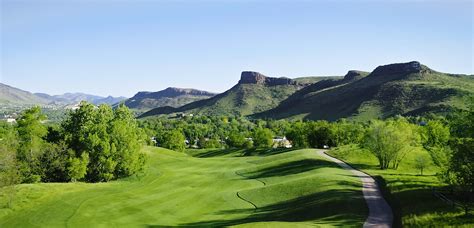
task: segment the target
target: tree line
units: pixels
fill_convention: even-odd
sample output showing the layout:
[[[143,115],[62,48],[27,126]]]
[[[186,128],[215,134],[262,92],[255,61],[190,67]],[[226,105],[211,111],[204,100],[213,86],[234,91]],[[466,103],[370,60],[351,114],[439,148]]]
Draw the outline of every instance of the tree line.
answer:
[[[34,107],[24,111],[19,117],[14,125],[2,122],[0,126],[0,176],[2,185],[10,185],[18,183],[57,182],[84,181],[89,182],[103,182],[132,175],[142,171],[147,157],[140,150],[146,139],[146,135],[139,127],[133,115],[128,108],[122,105],[114,109],[107,105],[95,106],[86,102],[82,102],[79,109],[69,112],[64,120],[59,124],[48,125],[46,118],[39,107]]]

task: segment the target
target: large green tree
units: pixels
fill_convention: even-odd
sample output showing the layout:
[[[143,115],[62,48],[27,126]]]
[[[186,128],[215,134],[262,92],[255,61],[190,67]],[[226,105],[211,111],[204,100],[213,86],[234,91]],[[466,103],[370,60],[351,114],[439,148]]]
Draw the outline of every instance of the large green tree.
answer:
[[[40,160],[45,142],[43,138],[47,135],[47,127],[42,123],[47,117],[42,113],[40,108],[37,106],[24,111],[17,120],[17,126],[19,145],[17,152],[17,158],[20,165],[20,171],[22,179],[22,182],[37,182],[41,180],[42,172]]]
[[[80,176],[80,168],[87,162],[87,172],[85,179],[92,182],[109,181],[109,180],[131,175],[141,171],[144,164],[144,156],[140,151],[141,143],[143,134],[138,128],[134,118],[126,106],[121,105],[114,112],[109,105],[101,105],[98,107],[86,102],[82,102],[79,109],[69,113],[67,119],[63,122],[62,127],[66,142],[75,153],[74,157],[70,159],[69,163],[75,167],[70,169],[69,173],[74,175],[73,180]]]
[[[20,174],[18,170],[18,164],[16,154],[16,152],[18,145],[17,133],[13,127],[9,124],[0,120],[0,187],[5,195],[7,200],[7,207],[10,208],[13,206],[13,201],[16,194],[15,185],[20,182]]]
[[[114,116],[109,125],[109,131],[112,155],[114,153],[114,158],[117,162],[114,173],[114,177],[125,177],[136,173],[142,171],[145,161],[145,155],[140,151],[143,144],[142,140],[144,135],[138,126],[132,113],[125,105],[121,104],[114,111]]]
[[[384,121],[375,120],[371,123],[366,134],[364,145],[370,151],[378,158],[380,169],[385,169],[392,168],[397,169],[400,163],[408,152],[409,150],[418,145],[420,138],[415,125],[410,124],[405,118],[401,118]]]
[[[332,124],[326,121],[318,121],[316,122],[311,122],[308,124],[307,131],[308,142],[311,147],[318,148],[322,148],[326,145],[329,146],[333,146],[334,144],[334,128]]]
[[[308,147],[309,146],[308,139],[308,130],[306,125],[307,124],[301,121],[297,121],[299,122],[294,122],[291,126],[287,127],[286,133],[286,137],[292,142],[293,147],[300,148]]]
[[[429,153],[435,165],[445,170],[449,164],[450,157],[452,152],[449,147],[448,143],[450,139],[450,131],[449,126],[440,120],[430,120],[422,129],[421,133],[423,146]]]
[[[161,146],[172,150],[179,151],[181,152],[185,150],[186,147],[185,142],[185,137],[181,130],[176,129],[167,132],[163,135],[163,139],[161,143]]]
[[[261,148],[271,148],[273,145],[273,133],[270,129],[264,128],[257,128],[254,133],[253,136],[254,147],[255,146]]]

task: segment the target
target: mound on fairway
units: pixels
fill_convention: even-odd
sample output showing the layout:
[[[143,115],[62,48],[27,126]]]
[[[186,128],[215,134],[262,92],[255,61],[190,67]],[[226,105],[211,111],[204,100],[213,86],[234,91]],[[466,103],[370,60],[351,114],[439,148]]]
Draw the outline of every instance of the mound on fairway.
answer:
[[[275,225],[281,226],[290,225],[330,225],[335,226],[346,225],[361,226],[367,217],[367,207],[362,196],[360,180],[335,164],[318,156],[315,151],[310,149],[290,151],[264,156],[254,156],[238,157],[216,155],[200,158],[164,149],[148,147],[144,149],[149,153],[149,163],[146,174],[140,178],[132,178],[106,183],[93,184],[77,183],[55,184],[31,184],[18,186],[13,209],[0,209],[0,227],[22,227],[41,226],[45,227],[88,226],[219,226],[242,225],[246,226]],[[4,202],[6,197],[2,192],[0,199]]]

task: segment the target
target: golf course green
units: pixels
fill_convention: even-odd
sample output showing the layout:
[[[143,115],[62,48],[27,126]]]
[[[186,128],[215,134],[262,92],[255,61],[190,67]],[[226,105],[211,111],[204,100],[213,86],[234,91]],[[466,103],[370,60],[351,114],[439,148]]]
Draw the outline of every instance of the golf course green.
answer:
[[[359,179],[336,164],[319,156],[314,149],[271,151],[264,153],[243,156],[242,151],[228,150],[197,150],[181,153],[154,147],[144,147],[148,157],[146,173],[139,177],[133,177],[107,183],[90,184],[86,183],[47,183],[18,185],[13,208],[0,208],[0,227],[54,227],[167,226],[302,226],[350,226],[361,227],[367,217],[368,210],[362,194],[362,186]],[[0,199],[2,203],[6,201],[6,192],[1,192]]]

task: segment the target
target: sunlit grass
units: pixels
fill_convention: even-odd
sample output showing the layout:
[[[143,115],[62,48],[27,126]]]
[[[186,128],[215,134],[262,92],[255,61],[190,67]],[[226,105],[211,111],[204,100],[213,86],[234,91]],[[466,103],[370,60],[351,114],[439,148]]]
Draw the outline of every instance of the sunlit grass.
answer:
[[[146,147],[146,152],[150,155],[146,175],[139,177],[133,177],[113,182],[96,184],[76,183],[30,184],[17,186],[18,191],[12,209],[0,208],[0,227],[28,227],[32,226],[55,227],[74,226],[78,227],[93,226],[178,226],[229,226],[233,225],[250,226],[306,226],[310,225],[349,226],[361,226],[367,215],[367,208],[362,197],[360,181],[349,172],[318,156],[315,150],[257,150],[252,152],[223,150],[219,151],[206,150],[181,153],[159,148]],[[0,200],[4,201],[5,197],[1,195]]]
[[[415,150],[408,153],[401,163],[397,170],[390,169],[381,171],[378,167],[378,160],[368,151],[353,145],[338,147],[328,153],[347,162],[353,166],[366,172],[373,176],[381,176],[385,180],[394,200],[391,205],[396,213],[400,213],[402,226],[413,227],[425,227],[456,226],[463,224],[467,227],[474,227],[474,219],[472,218],[463,216],[463,211],[458,208],[454,208],[435,197],[432,193],[432,188],[445,186],[439,180],[435,174],[440,170],[430,161],[422,176],[419,171],[415,166],[415,158],[420,155],[429,156],[427,151],[421,150]]]

